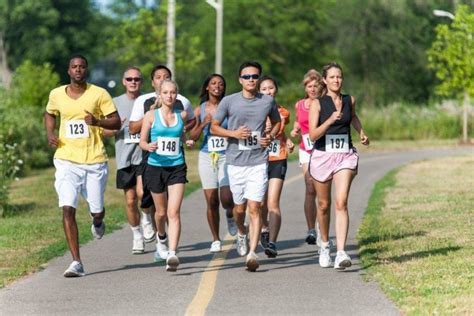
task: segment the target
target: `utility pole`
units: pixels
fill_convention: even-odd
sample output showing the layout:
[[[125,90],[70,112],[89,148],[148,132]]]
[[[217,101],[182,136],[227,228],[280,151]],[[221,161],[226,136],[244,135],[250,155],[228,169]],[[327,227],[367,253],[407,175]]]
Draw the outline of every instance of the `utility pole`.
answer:
[[[168,0],[167,17],[167,55],[167,66],[171,71],[174,76],[174,79],[176,79],[175,72],[175,0]]]
[[[207,3],[213,7],[216,11],[216,31],[215,62],[215,73],[222,74],[222,53],[223,31],[223,10],[224,0],[206,0]]]

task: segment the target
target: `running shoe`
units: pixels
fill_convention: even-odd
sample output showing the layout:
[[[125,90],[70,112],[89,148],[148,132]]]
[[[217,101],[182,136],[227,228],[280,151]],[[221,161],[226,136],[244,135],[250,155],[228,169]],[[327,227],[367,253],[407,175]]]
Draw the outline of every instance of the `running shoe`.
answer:
[[[249,250],[248,243],[248,239],[247,235],[242,235],[238,234],[237,237],[237,251],[240,256],[246,256]]]
[[[306,244],[314,245],[316,244],[317,238],[317,234],[315,230],[316,229],[309,229],[308,232],[307,236],[305,240],[308,243]]]
[[[145,244],[144,239],[134,239],[133,241],[132,254],[143,254],[145,249]]]
[[[102,221],[99,227],[96,227],[93,223],[91,226],[91,230],[92,234],[95,239],[101,239],[103,236],[105,232],[105,223],[106,222]]]
[[[265,249],[265,254],[270,258],[275,258],[278,254],[276,246],[273,242],[269,242],[267,247]]]
[[[338,251],[336,256],[334,265],[334,269],[339,270],[343,270],[346,268],[350,267],[352,264],[350,256],[344,251]]]
[[[231,236],[235,236],[236,235],[238,230],[237,229],[237,225],[233,217],[227,217],[227,223],[228,231]]]
[[[328,243],[325,245],[321,244],[319,258],[319,263],[322,268],[327,268],[331,266],[332,262],[330,255],[330,250],[329,243]]]
[[[176,254],[169,254],[166,259],[166,271],[172,272],[176,272],[180,262],[179,261],[178,256],[177,258]]]
[[[223,251],[222,250],[222,244],[220,240],[218,240],[211,243],[211,245],[210,250],[208,250],[212,253],[215,253]]]
[[[73,261],[69,266],[68,268],[63,274],[64,277],[81,277],[85,275],[85,274],[82,263],[81,263],[77,261]]]
[[[162,261],[167,259],[169,250],[168,251],[167,239],[166,237],[163,241],[159,238],[157,238],[158,240],[156,244],[156,251],[154,257],[154,261],[157,262]]]
[[[265,249],[268,247],[269,241],[269,236],[270,236],[268,231],[262,231],[261,234],[260,242],[262,247]]]
[[[143,232],[145,242],[148,243],[155,241],[156,237],[156,235],[155,231],[151,222],[142,222],[141,224]]]
[[[251,272],[255,272],[258,269],[259,265],[257,258],[258,259],[257,255],[253,252],[251,252],[247,255],[246,262],[247,270]]]

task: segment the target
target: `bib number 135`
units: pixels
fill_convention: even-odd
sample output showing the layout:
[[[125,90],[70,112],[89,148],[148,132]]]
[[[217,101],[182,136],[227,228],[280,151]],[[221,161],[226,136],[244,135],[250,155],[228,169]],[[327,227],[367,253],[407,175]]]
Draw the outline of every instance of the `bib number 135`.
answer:
[[[175,156],[179,154],[179,138],[177,137],[158,137],[157,142],[157,148],[156,153],[160,155],[171,156]]]
[[[348,153],[349,151],[349,144],[348,135],[341,134],[343,135],[326,135],[326,147],[325,145],[326,152],[341,153]]]

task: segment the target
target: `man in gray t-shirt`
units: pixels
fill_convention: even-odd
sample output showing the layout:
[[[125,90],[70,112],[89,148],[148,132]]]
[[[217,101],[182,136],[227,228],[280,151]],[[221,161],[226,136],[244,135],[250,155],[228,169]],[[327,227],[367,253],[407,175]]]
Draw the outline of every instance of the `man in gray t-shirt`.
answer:
[[[275,102],[272,97],[258,93],[257,88],[257,81],[261,73],[261,65],[256,62],[245,62],[239,68],[239,81],[242,86],[242,91],[226,97],[221,101],[211,123],[211,134],[228,138],[228,146],[226,150],[226,162],[228,166],[229,181],[234,201],[234,217],[238,226],[237,249],[239,255],[244,256],[248,253],[246,260],[246,266],[249,271],[255,271],[259,266],[255,252],[259,241],[261,226],[260,206],[265,194],[268,182],[267,171],[267,147],[280,129],[280,116]],[[247,206],[250,214],[250,245],[248,245],[247,229],[244,225],[245,214]],[[267,116],[272,121],[272,128],[269,134],[264,133]],[[220,126],[225,118],[229,119],[227,129]]]
[[[138,200],[142,198],[143,191],[141,176],[142,149],[138,146],[140,133],[134,134],[129,132],[129,121],[135,99],[141,94],[140,90],[142,82],[142,75],[139,69],[134,67],[129,67],[124,73],[122,81],[125,88],[126,92],[113,100],[122,122],[122,127],[118,130],[104,130],[104,136],[115,136],[115,145],[117,170],[116,183],[117,189],[123,189],[125,193],[127,218],[133,234],[133,240],[132,253],[137,254],[144,253],[145,248],[144,243],[155,240],[155,233],[149,212],[149,209],[143,209],[142,217],[138,208]],[[140,217],[142,218],[140,226]]]

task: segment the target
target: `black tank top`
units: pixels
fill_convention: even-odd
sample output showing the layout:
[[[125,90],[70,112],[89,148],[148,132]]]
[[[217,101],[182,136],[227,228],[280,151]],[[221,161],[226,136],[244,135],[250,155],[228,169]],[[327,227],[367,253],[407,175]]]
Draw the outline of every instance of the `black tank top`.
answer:
[[[351,95],[342,95],[342,115],[341,119],[332,124],[328,129],[324,135],[315,141],[314,148],[321,151],[325,151],[326,141],[326,135],[342,135],[348,135],[349,144],[349,148],[353,147],[351,138],[350,127],[352,118]],[[325,122],[333,113],[336,109],[335,105],[331,97],[331,96],[326,95],[320,98],[319,97],[320,107],[320,113],[319,117],[318,126]]]

